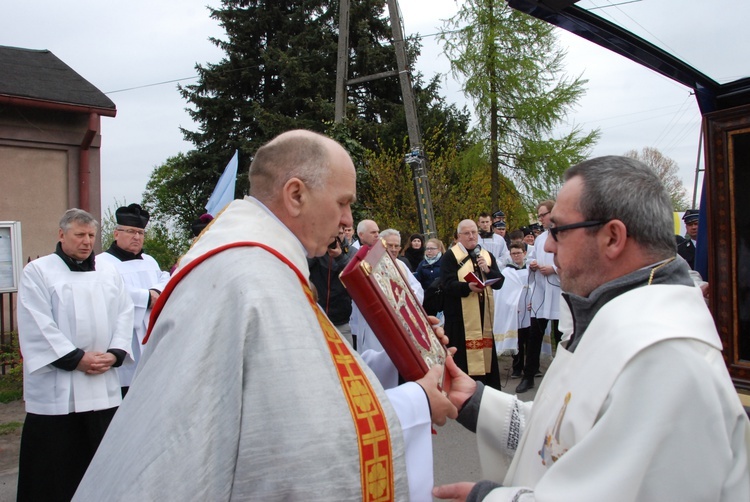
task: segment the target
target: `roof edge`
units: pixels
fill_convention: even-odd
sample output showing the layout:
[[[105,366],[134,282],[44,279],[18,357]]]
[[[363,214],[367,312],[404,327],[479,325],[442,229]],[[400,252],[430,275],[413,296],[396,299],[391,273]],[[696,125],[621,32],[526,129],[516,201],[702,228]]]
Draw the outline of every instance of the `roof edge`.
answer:
[[[4,94],[0,94],[0,103],[18,106],[44,109],[86,114],[95,113],[102,116],[115,117],[117,112],[117,108],[105,108],[52,101],[15,96]]]

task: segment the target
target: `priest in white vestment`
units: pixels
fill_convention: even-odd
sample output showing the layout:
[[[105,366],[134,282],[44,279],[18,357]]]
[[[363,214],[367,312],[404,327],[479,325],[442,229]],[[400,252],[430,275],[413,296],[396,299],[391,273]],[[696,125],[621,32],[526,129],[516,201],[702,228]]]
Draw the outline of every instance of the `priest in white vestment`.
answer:
[[[442,423],[457,410],[437,388],[439,366],[415,383],[406,383],[389,394],[316,304],[308,280],[307,256],[322,256],[342,226],[352,225],[350,206],[356,195],[355,169],[346,151],[332,139],[307,131],[293,131],[280,135],[257,151],[250,169],[251,197],[233,201],[209,226],[183,258],[155,307],[145,352],[130,390],[73,500],[430,500],[431,468],[430,422]],[[429,462],[429,473],[417,471]]]
[[[125,362],[117,371],[124,397],[130,385],[141,354],[141,345],[147,329],[151,309],[170,277],[168,272],[162,271],[154,258],[143,252],[145,233],[145,228],[148,223],[150,214],[137,204],[120,207],[115,211],[116,227],[114,231],[114,240],[108,249],[96,257],[97,263],[108,263],[117,269],[123,280],[134,305],[134,320],[131,352],[133,360]]]
[[[27,264],[23,271],[18,293],[18,332],[23,361],[26,416],[21,441],[17,497],[19,501],[70,500],[121,401],[120,384],[114,369],[129,358],[134,306],[117,271],[109,265],[96,263],[93,250],[98,224],[90,214],[79,209],[71,209],[64,214],[59,225],[59,241],[55,252]]]
[[[476,433],[484,481],[436,487],[433,493],[438,499],[536,502],[565,501],[750,501],[750,423],[733,386],[721,354],[722,345],[700,289],[693,284],[687,265],[676,257],[672,225],[671,201],[659,178],[647,165],[628,157],[595,158],[568,169],[551,216],[546,251],[553,253],[567,304],[572,314],[572,333],[560,347],[532,403],[521,402],[517,397],[475,384],[449,361],[448,368],[453,377],[450,397],[461,409],[458,421]]]

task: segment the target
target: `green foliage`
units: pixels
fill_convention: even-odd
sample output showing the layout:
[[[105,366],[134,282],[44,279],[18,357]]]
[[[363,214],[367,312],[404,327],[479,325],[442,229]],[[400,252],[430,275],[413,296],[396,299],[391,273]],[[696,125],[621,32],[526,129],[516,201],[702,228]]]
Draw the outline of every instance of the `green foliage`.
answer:
[[[480,144],[461,150],[458,145],[462,145],[466,138],[444,133],[437,127],[424,137],[425,152],[429,158],[428,173],[438,236],[446,245],[450,245],[458,222],[464,219],[476,219],[481,212],[490,212],[495,209],[490,205],[489,166]],[[363,195],[360,202],[366,210],[365,217],[374,219],[382,229],[391,227],[400,230],[403,238],[418,230],[411,169],[404,164],[402,151],[406,146],[406,139],[402,146],[389,149],[381,148],[377,151],[367,151],[365,161],[371,180],[370,191]],[[520,198],[510,182],[503,178],[503,187],[502,208],[506,214],[509,227],[528,225],[528,211],[520,202]]]
[[[20,399],[23,397],[23,368],[19,345],[17,332],[2,333],[0,348],[0,365],[5,369],[6,374],[0,376],[0,403],[5,403]]]
[[[572,79],[562,75],[565,52],[557,47],[557,41],[550,25],[514,10],[501,0],[466,0],[457,15],[445,23],[441,37],[455,76],[463,80],[465,94],[474,102],[479,120],[478,136],[491,166],[492,206],[499,204],[501,174],[505,176],[517,189],[525,204],[530,207],[539,199],[550,197],[559,185],[564,168],[583,159],[599,136],[598,130],[584,134],[577,126],[560,138],[553,137],[554,131],[583,94],[586,81],[579,77]]]
[[[169,231],[165,225],[158,223],[154,223],[149,225],[147,229],[144,247],[144,251],[155,259],[159,265],[161,270],[168,271],[189,248],[191,240],[187,231],[181,229],[173,231]]]
[[[675,212],[681,212],[691,208],[686,189],[679,177],[679,167],[674,160],[662,154],[658,149],[651,147],[644,147],[641,152],[634,150],[627,151],[624,155],[643,162],[646,164],[658,175],[668,192]]]
[[[0,424],[0,435],[6,435],[11,434],[22,427],[23,425],[22,423],[14,421]]]
[[[217,20],[226,32],[226,37],[210,40],[226,53],[220,62],[195,66],[199,76],[198,84],[178,87],[190,106],[189,113],[198,125],[198,130],[182,130],[184,137],[195,145],[195,150],[172,157],[154,171],[144,194],[144,204],[160,222],[170,227],[184,228],[199,216],[233,151],[237,148],[241,154],[235,195],[240,196],[248,191],[247,168],[252,155],[260,146],[283,131],[298,128],[324,132],[333,118],[338,35],[338,2],[323,0],[297,0],[282,2],[263,0],[223,0],[220,8],[209,8],[211,17]],[[390,40],[390,26],[384,12],[384,0],[365,0],[351,3],[349,78],[395,69],[395,55]],[[359,143],[374,145],[381,124],[388,123],[401,105],[398,78],[390,78],[365,83],[350,90],[347,111],[348,128]]]

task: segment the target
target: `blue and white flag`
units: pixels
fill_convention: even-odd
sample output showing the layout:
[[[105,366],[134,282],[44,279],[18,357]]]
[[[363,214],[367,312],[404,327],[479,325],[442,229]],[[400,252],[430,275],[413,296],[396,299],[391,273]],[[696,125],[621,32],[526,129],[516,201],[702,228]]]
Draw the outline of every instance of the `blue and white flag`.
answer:
[[[235,153],[227,165],[205,207],[208,214],[210,214],[215,217],[222,209],[234,199],[235,188],[238,166],[238,152],[236,149]]]

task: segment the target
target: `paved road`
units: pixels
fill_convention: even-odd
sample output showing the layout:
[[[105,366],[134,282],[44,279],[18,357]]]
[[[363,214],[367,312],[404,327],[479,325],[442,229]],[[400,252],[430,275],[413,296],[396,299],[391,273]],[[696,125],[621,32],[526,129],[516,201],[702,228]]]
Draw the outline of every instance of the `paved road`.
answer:
[[[444,427],[439,427],[433,441],[434,469],[434,477],[436,485],[465,481],[479,481],[482,477],[477,448],[475,435],[453,420],[448,422]],[[541,378],[536,378],[536,387],[517,397],[525,401],[533,400]],[[503,390],[513,393],[520,380],[511,380],[505,381],[503,377]]]

